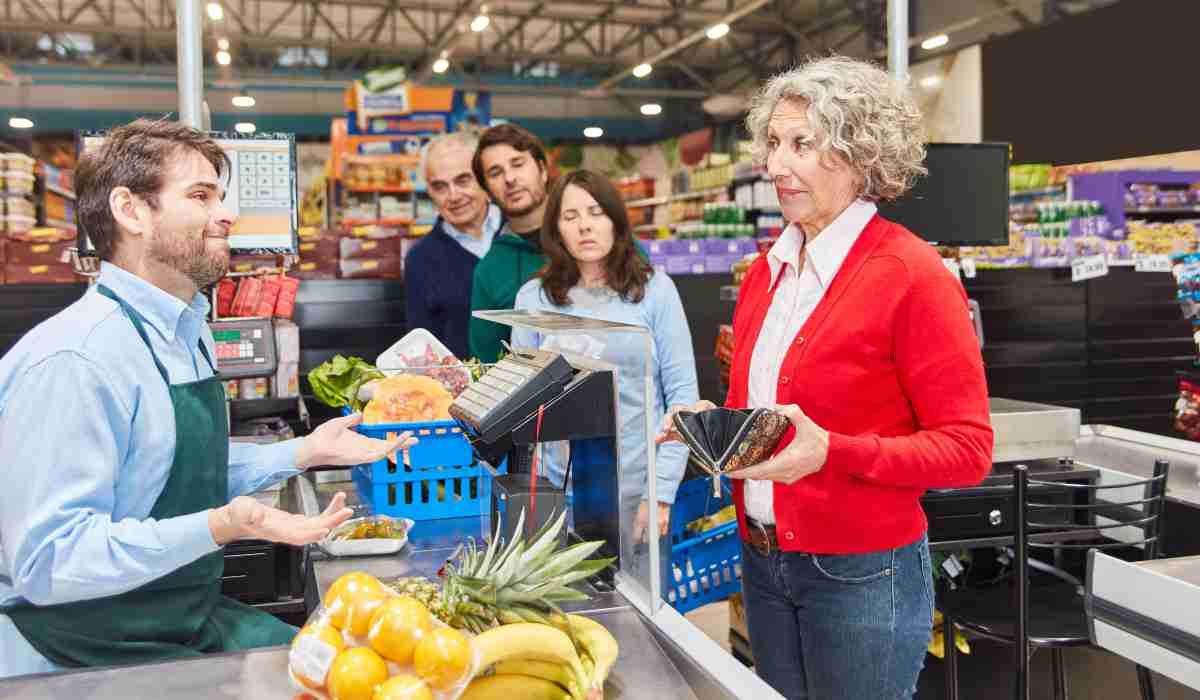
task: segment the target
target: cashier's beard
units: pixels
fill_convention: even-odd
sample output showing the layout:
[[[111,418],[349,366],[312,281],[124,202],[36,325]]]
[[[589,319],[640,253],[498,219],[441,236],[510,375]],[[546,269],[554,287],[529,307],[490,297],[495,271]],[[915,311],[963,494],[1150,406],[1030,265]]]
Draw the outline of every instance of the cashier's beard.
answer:
[[[185,228],[169,229],[160,223],[150,247],[150,254],[153,259],[179,272],[189,279],[200,289],[204,289],[218,281],[227,273],[229,265],[229,246],[227,238],[216,232],[208,232],[204,226],[198,230]]]

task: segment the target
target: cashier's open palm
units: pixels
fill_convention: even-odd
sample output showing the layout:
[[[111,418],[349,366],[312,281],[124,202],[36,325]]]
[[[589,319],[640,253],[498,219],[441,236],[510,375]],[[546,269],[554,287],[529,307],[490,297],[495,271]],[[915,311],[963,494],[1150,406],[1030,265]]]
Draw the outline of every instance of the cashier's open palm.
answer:
[[[729,478],[767,480],[790,484],[818,471],[824,466],[828,455],[829,433],[814,422],[796,405],[777,405],[774,410],[788,418],[795,430],[795,435],[790,444],[773,457],[759,464],[726,473]]]
[[[220,546],[236,540],[257,539],[298,546],[317,542],[353,515],[353,511],[345,505],[345,493],[337,493],[323,513],[315,517],[307,517],[268,506],[251,497],[239,496],[223,507],[211,511],[209,521],[214,541]]]
[[[355,465],[369,463],[394,455],[398,450],[406,450],[418,442],[409,432],[405,432],[390,440],[373,439],[358,433],[355,429],[362,421],[362,415],[357,413],[352,415],[330,420],[320,425],[310,434],[304,438],[297,456],[297,466],[303,469],[319,465]]]

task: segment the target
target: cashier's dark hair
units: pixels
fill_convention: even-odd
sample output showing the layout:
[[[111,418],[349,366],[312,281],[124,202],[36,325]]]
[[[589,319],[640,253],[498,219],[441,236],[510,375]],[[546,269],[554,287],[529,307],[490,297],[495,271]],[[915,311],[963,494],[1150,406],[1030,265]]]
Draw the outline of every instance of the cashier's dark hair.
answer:
[[[548,261],[538,274],[546,295],[557,307],[568,304],[568,291],[579,283],[581,277],[578,265],[567,249],[558,226],[564,192],[568,186],[575,185],[587,191],[596,201],[613,224],[613,246],[605,261],[607,285],[628,302],[637,303],[644,298],[646,285],[654,270],[637,249],[624,203],[617,190],[605,176],[588,170],[578,170],[558,179],[549,196],[541,233],[541,244]]]
[[[109,198],[113,188],[125,187],[156,210],[159,205],[158,196],[164,186],[168,169],[182,151],[190,149],[200,154],[213,165],[220,178],[229,171],[228,157],[217,143],[203,132],[175,121],[140,119],[108,131],[101,146],[81,158],[75,171],[76,205],[76,226],[88,235],[97,255],[103,260],[112,260],[119,235],[117,224],[110,207]]]

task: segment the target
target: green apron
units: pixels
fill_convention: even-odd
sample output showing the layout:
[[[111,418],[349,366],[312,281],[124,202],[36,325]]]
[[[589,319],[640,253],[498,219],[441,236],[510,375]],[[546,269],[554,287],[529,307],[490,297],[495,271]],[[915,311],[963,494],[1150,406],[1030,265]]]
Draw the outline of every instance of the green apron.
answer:
[[[64,668],[144,663],[159,660],[291,643],[296,629],[259,610],[220,595],[224,559],[220,549],[136,589],[114,596],[48,606],[23,605],[4,610],[27,641],[48,660]],[[140,315],[103,285],[97,291],[119,303],[150,351],[161,377],[168,385],[175,418],[176,450],[168,479],[148,517],[155,519],[171,518],[223,506],[228,500],[228,433],[223,385],[202,342],[199,347],[215,376],[174,386],[151,346]]]

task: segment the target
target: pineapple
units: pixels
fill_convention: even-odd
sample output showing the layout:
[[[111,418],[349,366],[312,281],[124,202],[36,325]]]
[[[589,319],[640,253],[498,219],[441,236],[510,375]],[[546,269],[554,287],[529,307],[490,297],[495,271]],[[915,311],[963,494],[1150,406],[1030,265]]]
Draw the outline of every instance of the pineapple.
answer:
[[[558,604],[567,601],[588,600],[588,595],[569,586],[601,571],[613,563],[614,558],[587,560],[604,544],[600,541],[583,542],[556,551],[557,538],[565,524],[565,511],[535,535],[530,544],[516,537],[505,545],[501,543],[498,530],[483,548],[477,547],[473,538],[459,547],[439,572],[441,585],[422,577],[406,577],[384,582],[399,593],[410,595],[424,603],[434,615],[450,626],[478,633],[501,624],[524,622],[550,623],[551,616],[560,612]],[[525,515],[522,511],[515,531],[521,533]]]

